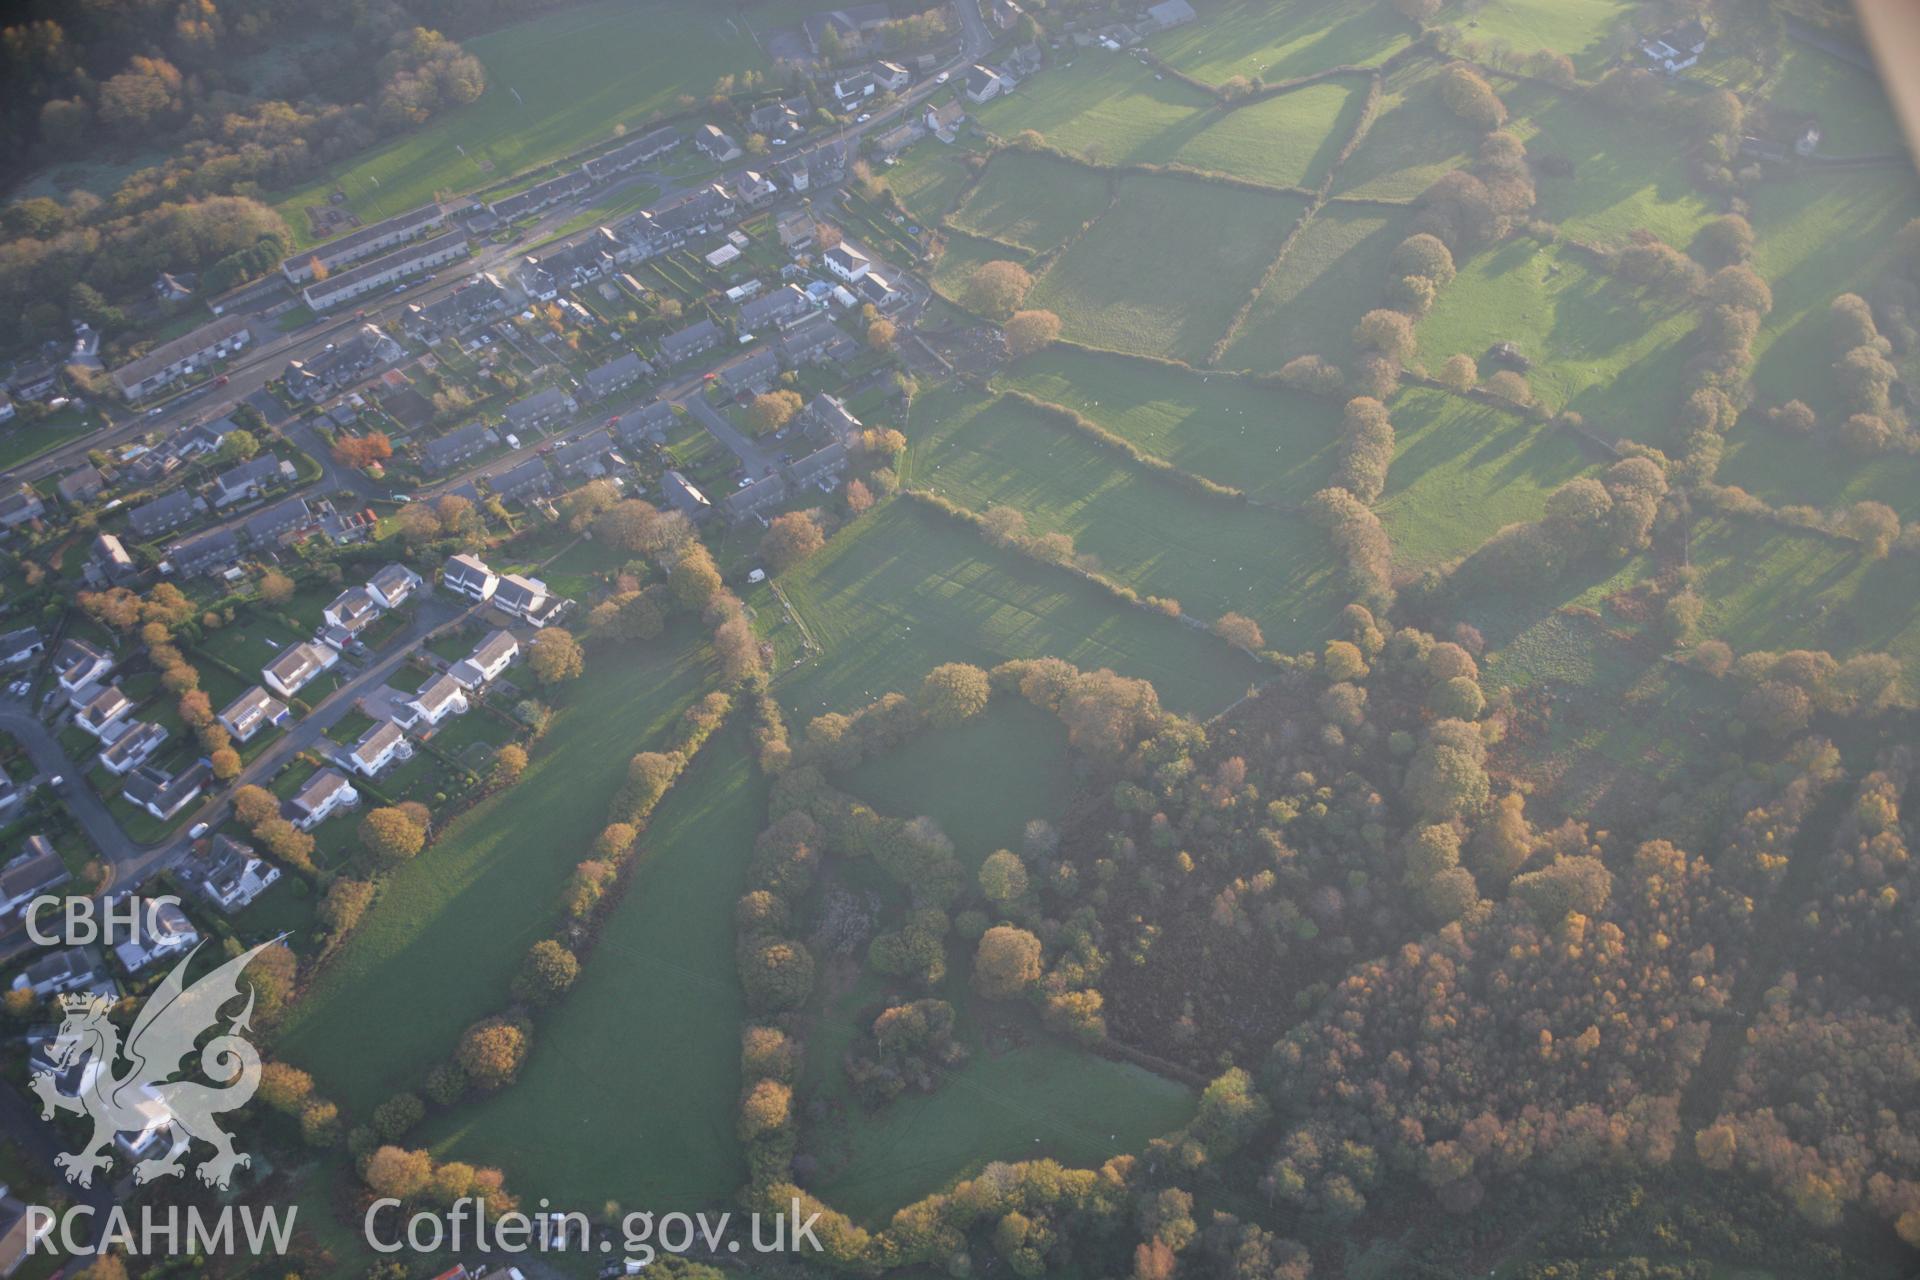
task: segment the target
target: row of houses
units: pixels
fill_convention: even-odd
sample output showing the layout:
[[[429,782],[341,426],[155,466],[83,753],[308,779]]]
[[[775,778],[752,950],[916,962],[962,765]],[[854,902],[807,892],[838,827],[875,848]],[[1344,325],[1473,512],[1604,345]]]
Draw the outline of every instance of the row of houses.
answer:
[[[541,629],[559,619],[572,607],[572,600],[553,594],[543,581],[518,574],[497,574],[479,557],[464,553],[451,556],[442,567],[441,585],[453,593],[480,603],[490,603],[501,612]]]
[[[435,202],[358,229],[346,235],[287,257],[280,265],[281,273],[290,285],[304,285],[320,276],[334,274],[341,268],[374,256],[445,225],[448,214],[446,207]]]
[[[125,400],[132,402],[163,390],[181,380],[234,356],[252,341],[253,334],[249,319],[242,316],[228,316],[211,322],[185,335],[154,347],[148,353],[113,370],[110,377],[116,389]]]
[[[469,249],[465,231],[454,230],[414,243],[364,264],[310,283],[301,291],[304,299],[315,312],[325,311],[423,272],[430,271],[465,255]]]
[[[375,324],[367,323],[358,327],[352,335],[336,343],[330,343],[315,355],[289,361],[283,373],[284,384],[290,395],[310,403],[318,403],[358,381],[377,365],[399,361],[406,354],[401,346]]]

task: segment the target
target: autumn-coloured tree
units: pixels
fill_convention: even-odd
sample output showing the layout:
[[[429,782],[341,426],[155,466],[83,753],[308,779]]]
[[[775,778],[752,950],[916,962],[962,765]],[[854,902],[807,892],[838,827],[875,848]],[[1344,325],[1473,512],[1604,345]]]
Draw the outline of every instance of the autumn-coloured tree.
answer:
[[[1251,651],[1258,651],[1265,646],[1264,636],[1257,622],[1251,618],[1236,612],[1227,612],[1214,623],[1215,632],[1230,643]]]
[[[530,1028],[523,1020],[502,1016],[484,1020],[471,1026],[463,1033],[453,1057],[473,1087],[490,1092],[513,1082],[529,1050]]]
[[[1046,348],[1059,338],[1061,331],[1061,321],[1057,314],[1048,310],[1018,310],[1005,322],[1003,329],[1009,353],[1016,358],[1034,354]]]
[[[551,685],[578,678],[584,671],[584,654],[578,643],[570,633],[560,628],[548,628],[541,631],[528,646],[529,665],[535,676],[542,684]]]
[[[783,428],[803,408],[804,402],[798,392],[783,388],[755,396],[744,411],[748,427],[755,435],[766,435]]]
[[[978,313],[995,318],[1010,316],[1019,306],[1033,286],[1032,275],[1020,264],[1007,260],[993,260],[978,265],[970,274],[964,293],[965,305]]]
[[[284,607],[293,597],[295,590],[295,583],[288,575],[275,570],[268,570],[260,579],[258,585],[261,601],[275,607]]]
[[[404,861],[418,854],[425,842],[425,829],[399,808],[390,806],[371,809],[363,818],[359,826],[359,837],[364,847],[383,861],[393,863]]]
[[[353,468],[365,468],[391,459],[394,453],[390,437],[384,432],[371,432],[364,435],[356,436],[343,433],[336,437],[332,447],[332,454],[336,462],[343,466]]]
[[[760,554],[773,572],[781,572],[801,562],[821,549],[826,543],[819,516],[815,511],[786,512],[771,519],[760,545]]]
[[[1011,926],[1000,925],[989,929],[981,938],[976,951],[974,973],[975,988],[987,999],[1011,999],[1020,996],[1042,975],[1042,947],[1038,938],[1028,931]]]
[[[924,677],[914,701],[915,708],[935,727],[951,727],[978,714],[987,707],[991,690],[987,673],[978,667],[959,663],[950,663],[935,667]]]

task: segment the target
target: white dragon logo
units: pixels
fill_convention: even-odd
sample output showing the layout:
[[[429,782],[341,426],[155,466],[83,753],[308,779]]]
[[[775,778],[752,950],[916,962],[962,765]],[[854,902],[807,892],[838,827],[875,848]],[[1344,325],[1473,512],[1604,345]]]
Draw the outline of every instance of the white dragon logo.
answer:
[[[214,1146],[215,1154],[199,1163],[196,1176],[211,1188],[228,1189],[235,1169],[249,1165],[251,1157],[234,1151],[231,1138],[214,1123],[214,1115],[242,1107],[254,1094],[262,1071],[259,1053],[240,1033],[248,1031],[255,996],[249,983],[246,1006],[228,1029],[199,1049],[199,1068],[218,1085],[192,1080],[168,1083],[204,1033],[220,1020],[222,1008],[240,995],[239,975],[259,952],[280,941],[274,938],[234,958],[187,988],[184,974],[200,948],[196,945],[149,996],[128,1034],[124,1055],[131,1067],[121,1076],[112,1074],[122,1055],[118,1029],[106,1017],[111,1003],[91,994],[62,997],[64,1019],[48,1057],[57,1070],[66,1071],[91,1055],[91,1068],[77,1098],[60,1094],[51,1071],[35,1074],[32,1084],[43,1103],[43,1120],[62,1110],[88,1115],[94,1123],[93,1135],[77,1152],[60,1154],[55,1160],[70,1181],[87,1188],[95,1171],[113,1164],[112,1145],[116,1134],[165,1132],[171,1144],[161,1155],[138,1162],[132,1172],[137,1183],[180,1174],[193,1138]]]

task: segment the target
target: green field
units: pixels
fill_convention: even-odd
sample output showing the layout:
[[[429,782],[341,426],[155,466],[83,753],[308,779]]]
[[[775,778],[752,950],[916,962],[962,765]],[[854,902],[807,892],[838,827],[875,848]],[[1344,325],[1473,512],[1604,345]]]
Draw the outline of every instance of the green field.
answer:
[[[897,163],[883,170],[885,182],[912,215],[924,223],[933,223],[953,209],[972,173],[966,162],[971,153],[958,146],[929,140],[909,148],[898,156]]]
[[[681,626],[650,648],[590,654],[587,673],[557,700],[562,711],[518,786],[474,806],[420,856],[391,873],[375,906],[286,1019],[277,1037],[277,1053],[314,1073],[324,1091],[357,1108],[369,1107],[398,1089],[416,1087],[424,1070],[447,1055],[466,1024],[504,1005],[507,984],[529,945],[550,930],[562,884],[600,829],[631,754],[661,741],[670,723],[709,683],[707,646],[697,627]]]
[[[1470,18],[1461,22],[1462,34],[1476,41],[1501,45],[1521,55],[1543,49],[1568,54],[1583,74],[1596,74],[1612,55],[1610,36],[1616,27],[1634,13],[1634,6],[1621,0],[1491,0],[1472,9]],[[1451,14],[1443,14],[1441,21],[1460,21]]]
[[[1246,380],[1228,375],[1194,373],[1115,355],[1056,348],[1007,368],[997,383],[1070,408],[1149,453],[1218,483],[1236,486],[1267,503],[1286,505],[1302,502],[1326,484],[1332,472],[1339,407],[1305,395],[1257,386]]]
[[[1071,59],[1022,84],[1016,91],[970,110],[982,126],[1008,140],[1025,130],[1036,130],[1054,147],[1106,164],[1163,160],[1206,126],[1213,98],[1173,79],[1156,79],[1152,71],[1132,57],[1098,48],[1078,51]]]
[[[1396,436],[1396,452],[1385,491],[1376,508],[1393,544],[1396,570],[1423,570],[1464,556],[1505,525],[1541,516],[1550,491],[1592,466],[1572,437],[1559,429],[1437,391],[1417,388],[1405,390],[1389,405]]]
[[[1100,591],[1054,568],[990,548],[974,531],[903,500],[883,505],[831,540],[823,551],[781,577],[782,587],[825,647],[824,654],[775,683],[782,703],[797,717],[858,706],[890,691],[913,690],[930,667],[949,660],[992,666],[1009,657],[1057,656],[1085,669],[1109,667],[1122,674],[1152,680],[1169,709],[1202,716],[1219,711],[1265,677],[1262,668],[1174,621],[1118,605]],[[778,606],[758,596],[749,601],[764,615]]]
[[[1215,119],[1166,158],[1190,166],[1278,186],[1316,186],[1324,177],[1356,125],[1366,95],[1361,81],[1345,80],[1312,85],[1247,106]]]
[[[943,238],[943,250],[932,271],[931,282],[935,290],[951,300],[963,299],[972,272],[983,263],[996,260],[1013,260],[1025,263],[1029,257],[1017,248],[955,231],[948,231]]]
[[[1259,295],[1221,361],[1227,367],[1273,372],[1298,355],[1312,353],[1344,365],[1353,352],[1349,334],[1364,312],[1381,305],[1387,281],[1387,258],[1406,234],[1406,215],[1367,207],[1328,205],[1320,210],[1290,246],[1277,271]]]
[[[1513,239],[1467,261],[1417,329],[1421,359],[1432,369],[1457,352],[1480,358],[1492,343],[1511,340],[1536,363],[1528,377],[1538,402],[1552,409],[1574,409],[1598,432],[1659,445],[1669,443],[1687,351],[1683,342],[1698,321],[1694,310],[1686,304],[1642,296],[1621,283],[1595,273],[1575,251],[1542,246],[1529,239]]]
[[[666,0],[640,7],[608,1],[532,18],[463,42],[487,67],[488,87],[478,101],[358,156],[315,181],[278,199],[275,204],[302,242],[311,238],[304,207],[323,203],[336,186],[346,189],[350,208],[366,221],[392,216],[444,193],[464,192],[505,179],[597,141],[612,139],[617,125],[637,126],[654,115],[674,110],[678,94],[705,95],[719,76],[769,67],[747,23],[690,0]],[[784,22],[788,6],[757,7],[750,20],[757,29]]]
[[[629,890],[605,922],[593,953],[567,1000],[541,1023],[526,1069],[513,1089],[452,1114],[429,1136],[438,1156],[511,1168],[514,1184],[573,1207],[595,1209],[610,1196],[630,1208],[689,1209],[727,1199],[746,1178],[733,1131],[739,1086],[739,1029],[745,1015],[733,959],[732,912],[766,808],[767,784],[753,767],[742,730],[730,729],[712,740],[657,809],[643,839]]]
[[[1826,510],[1865,500],[1880,501],[1894,508],[1904,522],[1920,519],[1920,458],[1900,453],[1863,460],[1827,436],[1799,437],[1780,432],[1754,416],[1744,420],[1728,440],[1727,452],[1715,477],[1718,483],[1739,487],[1775,506],[1807,505]]]
[[[1238,0],[1206,12],[1206,21],[1154,35],[1147,47],[1182,72],[1216,85],[1236,76],[1259,77],[1271,83],[1336,65],[1375,65],[1406,45],[1415,31],[1382,6],[1354,6],[1335,0],[1311,0],[1297,4],[1277,5],[1258,0]]]
[[[1019,849],[1025,822],[1036,817],[1057,823],[1064,815],[1075,784],[1063,726],[1057,718],[1016,697],[1001,697],[985,712],[953,729],[918,735],[905,745],[867,760],[844,779],[842,785],[887,815],[904,818],[930,815],[954,842],[959,857],[972,871],[991,853],[1002,848]]]
[[[1077,552],[1094,557],[1101,572],[1146,595],[1178,599],[1186,613],[1207,623],[1230,611],[1253,617],[1262,627],[1271,646],[1291,652],[1318,646],[1345,600],[1339,574],[1324,553],[1324,536],[1303,517],[1201,496],[1137,468],[1114,452],[1012,400],[989,400],[955,393],[936,393],[917,404],[911,435],[915,483],[975,511],[1006,505],[1025,514],[1031,534],[1064,532],[1073,538]]]
[[[953,224],[963,231],[1020,245],[1037,252],[1055,247],[1104,210],[1108,203],[1108,181],[1103,175],[1045,156],[1010,150],[995,155],[984,176],[952,217]]]
[[[1297,197],[1263,195],[1190,179],[1147,177],[1124,180],[1119,202],[1039,279],[1027,304],[1059,313],[1066,338],[1105,349],[1199,361],[1225,330],[1261,271],[1271,262],[1304,205]]]
[[[1444,173],[1470,162],[1480,136],[1439,102],[1429,64],[1417,63],[1391,74],[1369,134],[1344,165],[1333,188],[1336,194],[1403,200],[1415,198]]]

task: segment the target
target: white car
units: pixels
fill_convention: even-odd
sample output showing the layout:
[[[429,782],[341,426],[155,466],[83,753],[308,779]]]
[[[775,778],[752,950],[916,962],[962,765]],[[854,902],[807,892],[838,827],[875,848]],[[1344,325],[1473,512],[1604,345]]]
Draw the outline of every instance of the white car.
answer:
[[[512,448],[518,450],[521,446],[521,442],[516,434],[508,433],[505,437],[506,443]]]
[[[856,117],[856,123],[866,123],[872,118],[870,113],[863,113]]]
[[[950,72],[943,71],[936,76],[934,82],[937,86],[947,83],[950,78]]]

